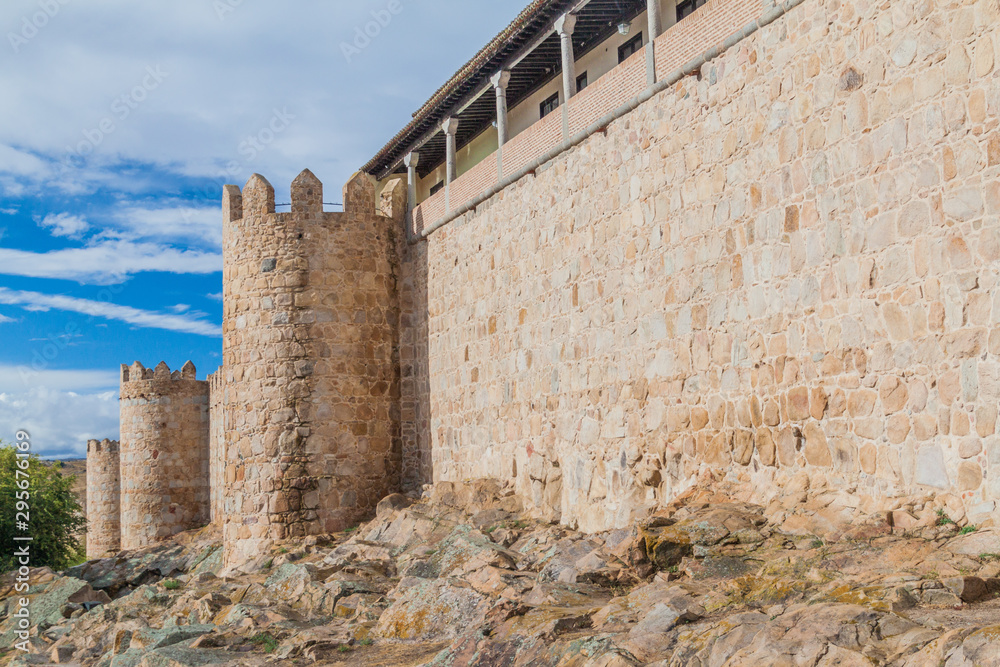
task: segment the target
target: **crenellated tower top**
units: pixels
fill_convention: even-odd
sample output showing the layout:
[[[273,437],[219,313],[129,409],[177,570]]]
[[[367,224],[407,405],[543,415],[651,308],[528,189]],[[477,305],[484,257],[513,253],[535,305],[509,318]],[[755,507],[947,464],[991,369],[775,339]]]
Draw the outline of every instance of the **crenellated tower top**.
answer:
[[[343,212],[324,212],[323,205],[324,186],[311,170],[305,168],[292,182],[290,191],[291,199],[291,213],[276,213],[275,190],[268,180],[260,174],[253,174],[242,189],[235,185],[224,185],[222,203],[224,223],[228,224],[252,215],[256,216],[337,217],[346,214],[380,215],[395,219],[401,212],[401,202],[405,202],[405,191],[397,190],[398,184],[394,183],[388,208],[384,205],[376,209],[376,195],[375,184],[371,176],[363,172],[356,172],[343,187]]]
[[[172,371],[163,360],[154,368],[145,368],[141,362],[136,361],[130,366],[125,364],[121,364],[121,379],[122,385],[131,382],[157,380],[197,380],[196,366],[189,359],[180,370]]]

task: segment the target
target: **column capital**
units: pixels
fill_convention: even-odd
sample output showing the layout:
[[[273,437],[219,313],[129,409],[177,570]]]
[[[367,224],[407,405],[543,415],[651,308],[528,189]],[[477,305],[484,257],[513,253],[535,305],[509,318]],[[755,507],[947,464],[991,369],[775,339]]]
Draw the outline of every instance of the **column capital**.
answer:
[[[414,151],[407,154],[404,158],[404,164],[407,168],[416,167],[419,163],[419,159],[420,155],[419,152]]]
[[[454,136],[457,131],[459,122],[457,118],[450,117],[443,119],[441,126],[443,132],[447,135]]]
[[[555,21],[554,28],[561,37],[572,36],[574,31],[577,18],[574,14],[567,13],[562,15]]]
[[[502,70],[490,77],[491,84],[499,91],[505,91],[509,82],[512,73],[508,70]]]

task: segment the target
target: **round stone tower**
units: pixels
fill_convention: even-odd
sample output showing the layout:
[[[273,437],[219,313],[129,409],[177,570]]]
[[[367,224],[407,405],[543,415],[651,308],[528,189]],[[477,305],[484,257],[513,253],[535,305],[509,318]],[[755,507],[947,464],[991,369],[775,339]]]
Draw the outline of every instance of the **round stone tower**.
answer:
[[[86,509],[88,522],[86,540],[87,559],[104,558],[118,553],[121,548],[120,521],[120,456],[119,441],[101,440],[88,440],[87,447],[86,478],[87,489]]]
[[[297,177],[291,187],[291,213],[275,213],[274,190],[262,176],[253,175],[242,192],[234,185],[224,191],[224,340],[226,477],[223,504],[226,564],[239,563],[263,553],[273,541],[344,529],[368,515],[383,496],[399,488],[401,460],[399,429],[399,368],[396,345],[398,308],[396,289],[395,222],[375,212],[375,189],[369,177],[359,173],[344,187],[344,213],[323,211],[323,186],[308,169]]]
[[[172,372],[163,361],[154,369],[146,369],[138,361],[130,367],[123,365],[120,398],[121,445],[121,545],[125,550],[145,547],[164,537],[207,524],[210,516],[209,449],[209,382],[197,380],[195,366],[189,360],[181,370]]]

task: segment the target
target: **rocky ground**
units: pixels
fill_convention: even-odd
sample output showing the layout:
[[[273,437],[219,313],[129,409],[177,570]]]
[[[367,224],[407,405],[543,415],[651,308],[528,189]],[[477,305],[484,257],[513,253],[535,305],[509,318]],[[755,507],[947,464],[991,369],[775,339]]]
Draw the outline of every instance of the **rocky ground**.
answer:
[[[7,654],[0,663],[158,667],[197,665],[358,665],[373,666],[532,665],[565,667],[803,665],[971,666],[1000,664],[1000,529],[966,526],[959,510],[921,498],[901,499],[895,511],[865,514],[850,489],[833,490],[804,474],[765,508],[745,502],[741,485],[707,477],[693,490],[633,528],[590,536],[526,518],[517,498],[488,481],[428,488],[421,499],[393,495],[382,501],[376,518],[350,532],[283,545],[238,570],[223,571],[218,533],[208,527],[152,549],[85,564],[62,573],[32,572],[33,655]],[[10,576],[0,582],[0,647],[13,645]]]

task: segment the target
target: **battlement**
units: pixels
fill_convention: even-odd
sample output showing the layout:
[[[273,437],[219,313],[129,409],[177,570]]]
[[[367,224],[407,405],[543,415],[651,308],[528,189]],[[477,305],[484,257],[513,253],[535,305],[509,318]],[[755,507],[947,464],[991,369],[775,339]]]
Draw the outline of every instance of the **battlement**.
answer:
[[[89,456],[91,453],[100,454],[98,453],[115,454],[120,453],[120,443],[116,440],[105,439],[101,440],[92,439],[87,441],[87,452]]]
[[[120,412],[121,418],[120,476],[121,484],[121,547],[127,549],[142,548],[161,538],[205,524],[209,516],[209,416],[210,382],[198,379],[195,365],[189,360],[178,370],[173,370],[163,361],[150,370],[137,361],[130,366],[121,365]]]
[[[172,371],[163,360],[154,369],[146,368],[138,360],[131,365],[121,364],[121,384],[132,382],[156,380],[197,380],[196,366],[189,360],[177,371]]]
[[[275,190],[263,176],[254,173],[242,190],[231,185],[224,188],[223,270],[224,292],[223,339],[224,387],[211,378],[213,519],[223,525],[227,564],[255,557],[273,541],[340,530],[360,520],[387,494],[398,489],[401,463],[396,398],[399,393],[399,371],[395,356],[398,318],[397,277],[397,234],[405,205],[405,189],[398,182],[382,200],[393,216],[376,211],[376,187],[369,174],[356,173],[343,188],[344,212],[324,212],[324,185],[310,170],[303,170],[290,185],[291,212],[275,213]]]
[[[377,211],[375,184],[371,176],[363,172],[356,172],[342,188],[343,212],[325,212],[323,208],[324,185],[309,169],[305,169],[293,180],[290,190],[291,213],[276,213],[275,189],[266,178],[259,174],[253,174],[242,189],[235,185],[224,185],[222,202],[224,225],[241,220],[247,216],[266,216],[273,215],[279,218],[300,217],[336,218],[345,215],[373,215],[378,214],[394,219],[401,214],[400,201],[405,208],[405,187],[395,191],[394,207],[387,214],[382,205]]]
[[[88,558],[103,558],[117,553],[121,547],[120,519],[121,505],[121,454],[119,441],[107,439],[100,440],[92,439],[87,442],[86,491],[86,502],[88,521],[86,544]]]
[[[224,386],[224,376],[221,368],[214,373],[206,377],[210,387],[210,392],[214,394],[223,390]]]

